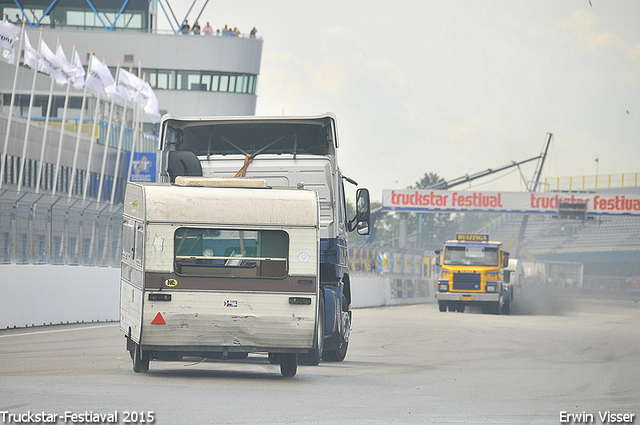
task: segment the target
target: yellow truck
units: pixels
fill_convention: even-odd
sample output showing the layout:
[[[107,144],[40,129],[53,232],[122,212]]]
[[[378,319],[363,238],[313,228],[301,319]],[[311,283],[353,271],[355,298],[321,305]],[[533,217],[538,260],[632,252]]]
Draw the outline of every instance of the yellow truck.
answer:
[[[452,311],[464,312],[466,306],[479,306],[484,311],[500,314],[510,314],[513,301],[513,290],[510,283],[510,271],[506,270],[509,263],[509,253],[503,250],[502,242],[490,241],[487,234],[471,234],[457,234],[456,239],[445,242],[443,250],[436,250],[436,264],[442,268],[441,277],[438,281],[436,289],[436,298],[441,312]]]

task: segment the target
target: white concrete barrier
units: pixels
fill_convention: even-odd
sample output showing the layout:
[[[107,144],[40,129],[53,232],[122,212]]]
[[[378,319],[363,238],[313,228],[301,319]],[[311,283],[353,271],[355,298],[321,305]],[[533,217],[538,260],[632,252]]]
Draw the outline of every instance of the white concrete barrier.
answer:
[[[0,265],[0,330],[8,328],[38,326],[53,324],[100,321],[117,321],[119,317],[119,290],[120,268],[53,265]],[[397,275],[391,274],[383,276],[373,273],[356,273],[351,277],[352,307],[357,308],[392,305],[434,302],[433,285],[431,281],[418,279],[412,275]]]
[[[352,308],[358,308],[407,304],[413,304],[435,302],[433,281],[420,279],[413,275],[394,274],[380,275],[376,273],[362,273],[356,272],[351,275]]]
[[[119,286],[120,268],[50,265],[0,265],[0,329],[66,323],[119,320]]]

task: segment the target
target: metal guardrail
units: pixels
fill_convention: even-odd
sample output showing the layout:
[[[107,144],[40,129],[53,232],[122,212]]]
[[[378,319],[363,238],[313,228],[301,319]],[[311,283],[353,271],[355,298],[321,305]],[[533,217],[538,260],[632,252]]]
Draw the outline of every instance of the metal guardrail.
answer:
[[[577,176],[563,177],[545,178],[545,182],[543,186],[545,191],[560,190],[579,190],[602,189],[633,187],[637,187],[639,184],[640,173],[623,173],[619,174],[594,175],[586,176]]]
[[[0,264],[32,264],[77,265],[118,267],[120,264],[122,205],[112,205],[108,203],[99,203],[94,200],[84,200],[47,194],[23,193],[5,190],[0,193]]]
[[[158,136],[140,132],[140,139],[137,141],[136,152],[156,152],[158,144]],[[97,121],[96,129],[96,133],[93,138],[99,144],[104,145],[108,128],[107,122],[101,119]],[[110,147],[117,148],[122,126],[115,123],[111,124],[112,129],[109,142]],[[123,137],[123,151],[131,151],[133,139],[133,129],[125,127],[125,133]],[[78,133],[79,118],[66,118],[65,127],[65,131],[73,133]],[[91,136],[91,132],[93,129],[93,119],[84,119],[82,126],[81,133],[87,137]],[[61,118],[57,117],[50,117],[49,124],[52,127],[61,128]],[[44,123],[46,118],[44,117],[31,117],[32,123]],[[14,118],[27,120],[26,116],[16,115]]]

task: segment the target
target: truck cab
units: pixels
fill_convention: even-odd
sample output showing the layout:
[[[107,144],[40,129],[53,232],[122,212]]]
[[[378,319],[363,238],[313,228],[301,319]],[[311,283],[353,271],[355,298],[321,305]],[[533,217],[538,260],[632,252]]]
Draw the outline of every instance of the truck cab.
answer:
[[[369,234],[369,191],[360,187],[356,193],[356,217],[347,217],[345,182],[357,185],[355,181],[343,175],[338,165],[337,154],[339,144],[335,115],[326,114],[312,117],[186,117],[164,116],[161,123],[160,144],[161,157],[159,167],[160,181],[173,182],[177,176],[230,177],[246,177],[265,180],[269,186],[300,187],[315,191],[318,195],[320,207],[320,253],[319,258],[320,280],[320,298],[324,311],[324,337],[319,351],[301,359],[304,364],[317,364],[320,358],[331,361],[342,361],[346,355],[351,327],[351,294],[348,252],[348,232],[355,231],[361,234]]]
[[[443,250],[436,250],[437,257],[436,262],[442,268],[441,277],[438,281],[436,289],[436,298],[441,312],[450,311],[464,312],[466,306],[480,306],[484,311],[488,311],[498,314],[510,312],[513,299],[513,294],[510,283],[510,271],[504,269],[509,265],[509,253],[503,250],[502,242],[490,241],[488,235],[472,234],[457,234],[456,240],[445,241]]]

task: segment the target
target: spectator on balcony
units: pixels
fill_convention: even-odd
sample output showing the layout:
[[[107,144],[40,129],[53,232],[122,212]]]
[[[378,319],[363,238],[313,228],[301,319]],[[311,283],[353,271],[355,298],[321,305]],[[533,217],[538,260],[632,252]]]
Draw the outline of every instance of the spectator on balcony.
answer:
[[[188,24],[188,20],[185,20],[185,22],[181,28],[181,33],[184,34],[188,34],[190,31],[190,25]]]
[[[193,34],[196,35],[200,35],[200,32],[201,28],[198,21],[196,21],[192,28]]]
[[[210,24],[208,20],[204,28],[203,29],[203,33],[206,35],[211,35],[213,31],[212,26],[211,28]]]

